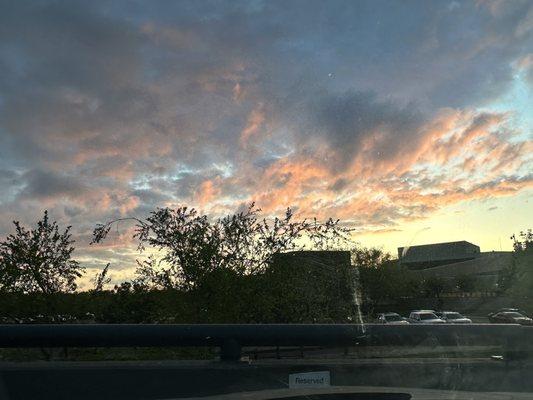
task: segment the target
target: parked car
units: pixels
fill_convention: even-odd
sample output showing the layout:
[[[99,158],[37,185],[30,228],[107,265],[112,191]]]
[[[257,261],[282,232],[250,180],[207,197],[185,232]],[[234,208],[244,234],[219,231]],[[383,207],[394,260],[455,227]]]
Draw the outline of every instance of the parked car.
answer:
[[[529,317],[529,315],[524,311],[517,308],[502,308],[494,312],[488,314],[489,319],[490,317],[491,316],[501,312],[517,312]]]
[[[457,312],[449,311],[441,311],[434,314],[439,318],[443,319],[446,323],[459,324],[468,324],[472,323],[472,320],[468,318]]]
[[[408,320],[410,323],[433,324],[443,324],[447,322],[440,318],[433,312],[430,312],[426,310],[421,311],[414,311],[410,313]]]
[[[389,313],[384,313],[378,314],[377,321],[377,322],[382,324],[401,325],[407,325],[410,323],[404,318],[398,314],[393,312],[387,312]]]
[[[514,324],[529,325],[533,325],[533,319],[522,313],[518,311],[503,311],[499,312],[488,314],[489,321],[492,323],[505,323]]]

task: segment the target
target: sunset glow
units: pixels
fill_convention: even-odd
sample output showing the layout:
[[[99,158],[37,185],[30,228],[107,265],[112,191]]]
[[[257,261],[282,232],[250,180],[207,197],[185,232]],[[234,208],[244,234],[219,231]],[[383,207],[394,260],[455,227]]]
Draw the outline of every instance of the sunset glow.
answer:
[[[363,245],[382,247],[393,254],[398,246],[465,239],[480,246],[482,251],[511,249],[510,235],[533,226],[533,3],[529,1],[480,1],[384,2],[381,7],[367,7],[365,2],[301,2],[297,1],[209,2],[130,3],[112,2],[14,2],[3,6],[0,22],[0,238],[11,232],[14,218],[30,225],[46,210],[63,225],[72,225],[77,239],[77,258],[92,269],[110,263],[114,282],[129,277],[135,265],[136,252],[129,224],[120,225],[103,246],[89,246],[91,232],[96,223],[123,216],[143,217],[156,207],[190,205],[215,217],[234,211],[254,200],[267,216],[278,215],[290,205],[298,217],[338,218],[355,230],[354,238]]]

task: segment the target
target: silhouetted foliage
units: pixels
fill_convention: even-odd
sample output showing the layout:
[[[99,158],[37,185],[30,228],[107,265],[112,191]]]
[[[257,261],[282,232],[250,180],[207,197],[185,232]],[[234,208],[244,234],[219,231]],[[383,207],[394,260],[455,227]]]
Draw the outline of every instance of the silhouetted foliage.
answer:
[[[458,276],[457,276],[455,280],[455,284],[458,291],[464,293],[469,293],[473,292],[476,288],[476,278],[472,275],[466,274],[462,274]]]
[[[93,291],[94,291],[98,292],[103,290],[105,285],[109,284],[111,282],[111,278],[107,276],[110,264],[108,263],[101,272],[98,272],[93,279],[94,287]]]
[[[498,285],[500,292],[509,292],[516,295],[527,297],[533,296],[533,231],[529,229],[526,231],[522,231],[517,235],[512,235],[514,254],[510,265],[500,272]]]
[[[381,268],[385,264],[391,262],[391,255],[378,248],[354,248],[351,252],[352,264],[360,268],[365,268],[376,269]]]
[[[355,247],[349,240],[349,230],[340,227],[338,221],[295,220],[290,209],[280,218],[269,220],[258,218],[259,210],[252,205],[241,212],[214,221],[189,208],[155,210],[146,220],[132,218],[136,223],[135,237],[141,251],[148,247],[159,250],[160,258],[153,255],[139,262],[135,279],[115,285],[112,290],[105,290],[110,281],[109,264],[93,278],[94,288],[86,292],[71,293],[75,288],[75,280],[84,270],[70,258],[73,248],[68,227],[63,233],[54,221],[50,223],[47,212],[34,230],[27,230],[15,222],[16,232],[0,244],[0,281],[3,290],[0,294],[1,317],[3,322],[51,323],[80,322],[125,323],[267,323],[356,322],[357,302],[361,300],[367,313],[372,313],[378,308],[401,303],[410,298],[431,297],[441,305],[443,293],[454,290],[468,292],[474,290],[474,277],[464,275],[451,282],[437,277],[422,279],[416,273],[403,267],[380,249]],[[531,235],[528,231],[515,237],[515,256],[512,264],[500,274],[499,291],[529,296],[533,289],[531,257]],[[311,248],[315,250],[351,248],[351,265],[346,262],[324,264],[314,253],[309,255],[310,265],[290,261],[290,256],[277,257],[277,253]],[[93,242],[104,240],[116,220],[96,227]]]
[[[440,277],[435,276],[433,277],[429,277],[422,282],[423,291],[427,297],[432,297],[440,299],[441,295],[446,292],[446,290],[450,289],[449,283],[445,279]]]
[[[338,221],[330,219],[322,223],[315,219],[309,220],[295,221],[292,211],[288,208],[283,218],[268,219],[259,217],[260,210],[252,204],[244,211],[211,221],[207,215],[201,215],[194,209],[183,207],[176,209],[165,208],[154,210],[146,220],[132,218],[136,223],[134,238],[138,239],[138,250],[143,251],[147,245],[160,251],[162,255],[159,259],[152,257],[139,262],[136,281],[140,285],[146,285],[151,288],[189,290],[199,286],[208,275],[220,269],[226,269],[239,275],[258,274],[266,269],[273,254],[285,251],[302,249],[308,246],[321,249],[330,247],[348,240],[347,234],[349,230],[340,226]],[[98,243],[105,239],[112,225],[120,220],[114,220],[96,226],[92,243]]]
[[[353,278],[354,268],[350,265],[348,252],[338,254],[316,253],[292,254],[282,257],[276,257],[271,267],[261,277],[265,283],[261,296],[269,296],[271,308],[269,310],[272,318],[281,323],[300,323],[307,322],[320,323],[335,322],[339,323],[353,321],[357,314],[356,304],[354,296],[356,288]]]
[[[395,301],[402,298],[413,297],[417,296],[419,290],[416,279],[413,276],[412,272],[398,264],[395,260],[391,260],[391,256],[380,249],[374,248],[357,248],[352,251],[352,264],[358,269],[363,301],[368,312],[373,313],[374,308],[384,301]]]
[[[508,291],[516,285],[518,271],[516,259],[514,256],[509,265],[505,266],[504,268],[500,270],[498,274],[497,287],[497,291],[500,295]]]
[[[76,279],[82,276],[84,269],[77,261],[71,259],[74,240],[71,239],[70,226],[61,232],[57,223],[49,221],[48,212],[45,210],[43,218],[38,222],[36,229],[25,229],[18,221],[14,221],[15,233],[7,236],[6,240],[0,243],[0,288],[5,291],[22,292],[26,293],[37,292],[48,294],[59,292],[71,292],[77,288]]]
[[[513,241],[513,247],[515,252],[528,251],[533,251],[533,231],[531,228],[526,231],[521,231],[517,236],[513,234],[511,237]]]

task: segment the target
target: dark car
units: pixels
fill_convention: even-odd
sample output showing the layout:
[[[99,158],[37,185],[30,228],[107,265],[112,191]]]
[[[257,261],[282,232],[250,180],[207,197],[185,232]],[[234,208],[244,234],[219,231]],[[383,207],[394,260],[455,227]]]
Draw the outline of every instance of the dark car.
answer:
[[[524,311],[520,309],[516,308],[501,308],[494,312],[488,314],[489,318],[492,315],[494,315],[501,312],[517,312],[523,314],[524,316],[528,316],[528,314]]]
[[[489,314],[488,318],[491,323],[503,323],[514,324],[529,325],[533,325],[533,319],[520,312],[516,311],[503,311]]]

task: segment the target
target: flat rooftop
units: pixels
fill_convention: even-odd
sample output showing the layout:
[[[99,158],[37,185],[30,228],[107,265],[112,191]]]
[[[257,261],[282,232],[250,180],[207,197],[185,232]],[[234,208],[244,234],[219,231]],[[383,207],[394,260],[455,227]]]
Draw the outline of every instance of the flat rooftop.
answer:
[[[418,269],[432,267],[463,261],[474,259],[480,257],[480,247],[474,244],[466,241],[449,242],[399,247],[398,250],[398,258],[400,263]]]

